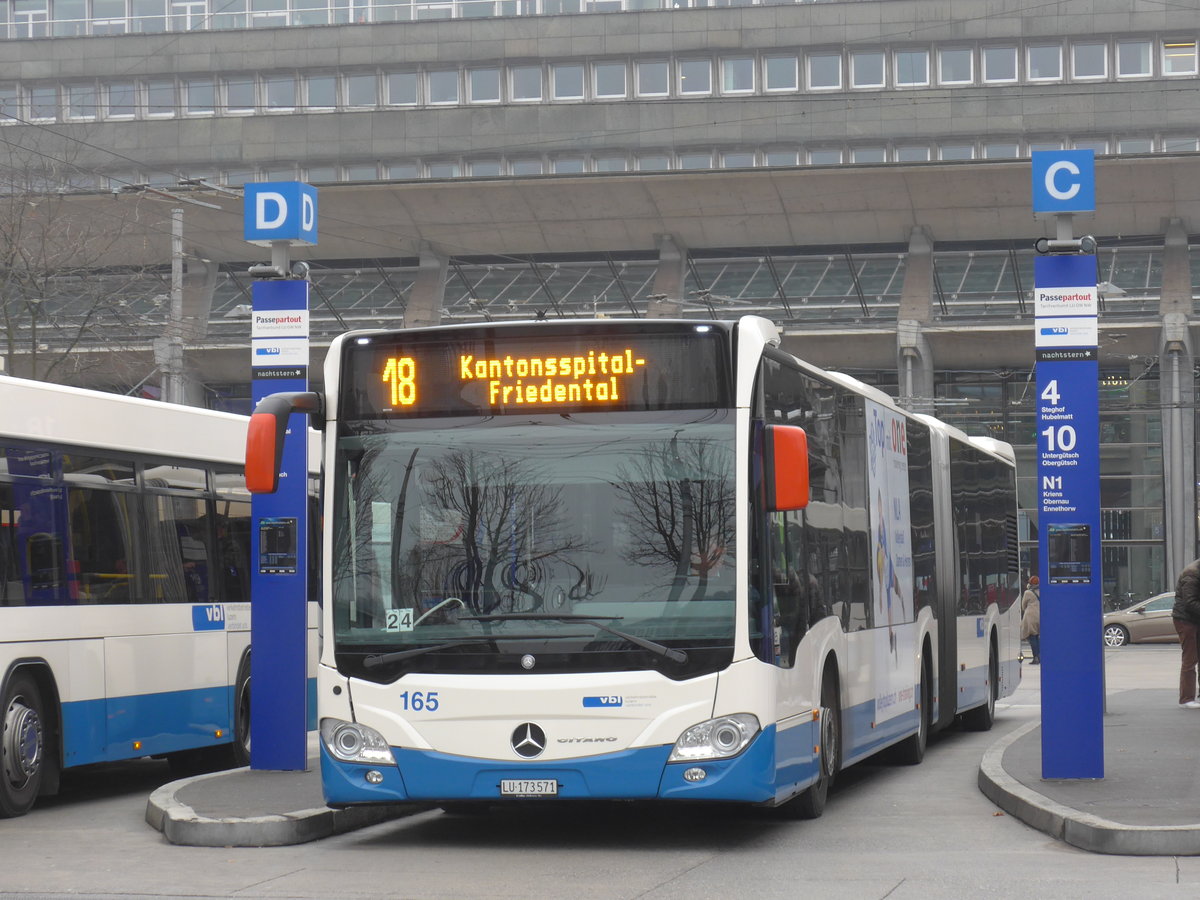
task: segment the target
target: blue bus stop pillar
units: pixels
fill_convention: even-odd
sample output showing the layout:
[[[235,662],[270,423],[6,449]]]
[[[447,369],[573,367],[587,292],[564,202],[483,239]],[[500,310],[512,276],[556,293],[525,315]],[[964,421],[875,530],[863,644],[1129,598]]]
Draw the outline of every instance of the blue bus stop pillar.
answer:
[[[1103,713],[1102,582],[1100,516],[1096,258],[1090,254],[1035,257],[1035,349],[1037,380],[1038,518],[1040,565],[1042,740],[1042,776],[1048,779],[1104,778]]]
[[[252,499],[251,769],[304,770],[307,764],[307,511],[307,424],[305,414],[292,414],[284,441],[278,491],[273,494],[255,494]],[[274,392],[307,390],[308,346],[308,282],[299,280],[256,281],[252,287],[254,331],[252,337],[254,405]]]
[[[273,494],[255,494],[252,500],[251,769],[303,771],[307,764],[307,512],[308,508],[307,421],[303,414],[292,414],[284,440],[278,490]],[[317,196],[314,188],[299,182],[246,183],[243,212],[244,240],[271,249],[272,264],[251,267],[250,274],[268,279],[254,282],[252,290],[252,395],[255,406],[269,393],[307,391],[309,354],[308,282],[294,273],[287,254],[291,246],[317,244]]]

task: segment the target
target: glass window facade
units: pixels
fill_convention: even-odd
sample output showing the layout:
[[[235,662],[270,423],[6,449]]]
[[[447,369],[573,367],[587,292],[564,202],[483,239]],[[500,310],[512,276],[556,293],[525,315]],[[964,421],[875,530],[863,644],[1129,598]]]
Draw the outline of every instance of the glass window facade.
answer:
[[[974,79],[974,51],[969,48],[947,48],[939,50],[938,57],[939,74],[938,79],[940,84],[951,85],[972,83]]]
[[[680,95],[706,95],[712,93],[712,64],[710,60],[685,59],[678,62],[678,88]]]

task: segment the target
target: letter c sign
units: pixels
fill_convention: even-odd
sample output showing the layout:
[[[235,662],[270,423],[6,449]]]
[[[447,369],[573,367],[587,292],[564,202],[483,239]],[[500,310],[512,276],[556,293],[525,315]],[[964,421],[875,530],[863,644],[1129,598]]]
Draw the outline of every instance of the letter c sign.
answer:
[[[1095,212],[1094,150],[1074,150],[1070,151],[1033,151],[1032,207],[1035,214],[1050,213]]]
[[[1080,174],[1079,167],[1068,160],[1058,160],[1047,169],[1045,187],[1050,196],[1057,200],[1066,201],[1075,197],[1081,189],[1081,185],[1077,178]],[[1066,178],[1062,179],[1066,189],[1059,189],[1056,180],[1061,172],[1065,172],[1077,177],[1073,179]]]

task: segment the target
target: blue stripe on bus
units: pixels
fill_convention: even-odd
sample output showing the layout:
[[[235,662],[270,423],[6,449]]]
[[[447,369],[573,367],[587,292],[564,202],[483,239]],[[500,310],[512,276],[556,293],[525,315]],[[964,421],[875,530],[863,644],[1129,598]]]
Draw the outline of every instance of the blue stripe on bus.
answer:
[[[959,692],[957,698],[957,711],[981,705],[987,700],[989,687],[987,683],[988,673],[988,665],[983,665],[963,670],[958,673],[958,680]]]
[[[843,751],[841,763],[845,766],[858,762],[905,737],[916,732],[919,724],[918,711],[915,707],[905,712],[882,721],[876,719],[875,699],[871,699],[843,711],[842,724]]]
[[[767,727],[743,753],[733,759],[668,764],[669,745],[553,762],[504,763],[423,750],[392,748],[396,766],[351,764],[336,760],[321,746],[321,762],[325,800],[331,805],[405,801],[500,800],[498,786],[501,779],[556,780],[560,799],[688,799],[701,801],[782,802],[810,785],[817,777],[818,722],[808,721],[780,731],[774,725]],[[876,724],[873,699],[843,711],[843,765],[868,756],[916,730],[919,715],[915,709]],[[707,776],[701,781],[686,781],[682,773],[691,768],[703,769]],[[383,775],[380,784],[369,784],[364,775],[371,769]]]
[[[233,686],[210,688],[64,703],[62,709],[64,749],[64,766],[69,767],[214,746],[233,741],[232,717]],[[316,728],[316,677],[307,679],[306,731]],[[133,741],[141,741],[141,748],[134,750]],[[224,737],[214,736],[219,728]]]
[[[65,767],[147,756],[226,743],[232,739],[231,712],[233,687],[229,686],[207,688],[64,703],[62,708]],[[140,749],[134,749],[134,741],[141,741]],[[216,737],[216,730],[222,731],[223,737]]]
[[[322,779],[326,802],[332,805],[404,801],[501,800],[498,784],[502,779],[553,779],[559,783],[559,799],[642,799],[661,798],[712,801],[766,802],[788,795],[816,778],[810,747],[806,761],[797,757],[788,770],[788,786],[782,789],[776,785],[776,728],[770,725],[741,755],[728,760],[667,763],[671,746],[637,749],[568,760],[520,763],[468,758],[430,751],[392,748],[397,766],[350,764],[335,760],[321,747]],[[811,729],[804,727],[789,729],[801,746],[810,743]],[[701,768],[707,774],[703,781],[685,781],[684,771]],[[370,769],[382,773],[382,782],[372,785],[364,777]]]

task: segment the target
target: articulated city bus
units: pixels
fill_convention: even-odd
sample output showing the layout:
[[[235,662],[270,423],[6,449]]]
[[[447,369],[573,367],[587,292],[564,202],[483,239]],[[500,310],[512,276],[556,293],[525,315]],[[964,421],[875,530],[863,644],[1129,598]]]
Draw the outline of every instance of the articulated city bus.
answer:
[[[990,728],[997,698],[1013,693],[1019,680],[1015,476],[1011,448],[902,411],[886,395],[843,375],[822,371],[781,351],[779,330],[767,320],[751,316],[738,321],[562,320],[348,333],[333,342],[325,369],[326,394],[275,395],[261,403],[250,424],[246,479],[251,490],[270,490],[286,413],[307,408],[324,430],[323,647],[317,673],[324,797],[333,806],[414,800],[453,807],[530,799],[646,799],[724,801],[773,806],[800,817],[820,816],[837,771],[887,748],[901,761],[920,763],[930,733],[960,718],[973,728]]]
[[[249,751],[250,533],[250,498],[242,477],[247,418],[233,415],[0,376],[0,738],[0,817],[27,813],[38,796],[56,792],[63,768],[147,756],[166,756],[180,773],[247,763]],[[315,653],[315,602],[311,643]]]

